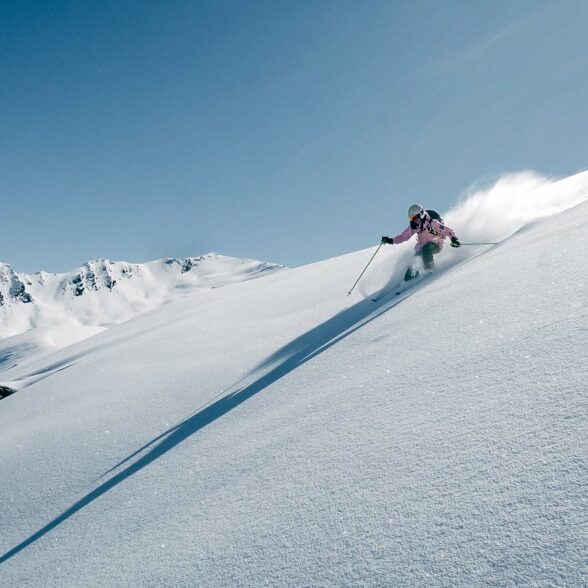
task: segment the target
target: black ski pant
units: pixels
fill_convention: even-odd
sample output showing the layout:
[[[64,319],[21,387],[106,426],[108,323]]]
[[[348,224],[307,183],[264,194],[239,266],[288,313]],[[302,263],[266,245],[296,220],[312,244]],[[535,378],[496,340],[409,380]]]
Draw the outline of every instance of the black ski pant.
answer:
[[[417,250],[416,255],[422,257],[423,266],[425,270],[433,270],[435,267],[433,256],[441,251],[441,247],[437,243],[429,242],[424,245],[420,250]],[[405,274],[404,281],[409,281],[419,276],[419,270],[409,266]]]
[[[434,259],[434,255],[439,253],[441,251],[441,247],[436,243],[432,242],[427,242],[421,249],[417,251],[416,255],[421,256],[423,264],[424,270],[432,270],[435,268]]]

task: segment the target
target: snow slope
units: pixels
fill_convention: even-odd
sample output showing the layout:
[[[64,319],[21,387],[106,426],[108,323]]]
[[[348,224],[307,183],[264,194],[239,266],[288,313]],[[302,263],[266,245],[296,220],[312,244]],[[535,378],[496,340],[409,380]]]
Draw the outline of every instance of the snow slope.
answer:
[[[439,272],[397,296],[378,301],[344,295],[373,251],[367,250],[220,289],[202,290],[43,358],[10,369],[2,375],[22,389],[0,401],[0,521],[0,586],[59,586],[583,586],[588,580],[586,565],[586,371],[588,201],[530,224],[481,227],[511,235],[496,247],[443,251]],[[362,288],[379,288],[390,273],[394,282],[409,248],[387,248]],[[571,194],[586,201],[587,174],[578,176]]]

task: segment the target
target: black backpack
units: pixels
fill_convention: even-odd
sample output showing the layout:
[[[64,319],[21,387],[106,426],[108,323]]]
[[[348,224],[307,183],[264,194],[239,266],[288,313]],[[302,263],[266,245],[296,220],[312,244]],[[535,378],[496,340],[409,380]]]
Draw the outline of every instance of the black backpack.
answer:
[[[434,210],[431,210],[427,209],[426,212],[432,220],[437,220],[441,223],[443,224],[444,222],[442,218],[439,214],[439,213]]]
[[[439,213],[433,210],[425,210],[431,220],[438,220],[441,224],[445,224],[443,220]],[[416,222],[411,220],[410,224],[411,228],[415,230],[420,227],[420,230],[423,230],[424,226],[424,218]],[[430,224],[428,230],[434,234],[437,234],[432,228]]]

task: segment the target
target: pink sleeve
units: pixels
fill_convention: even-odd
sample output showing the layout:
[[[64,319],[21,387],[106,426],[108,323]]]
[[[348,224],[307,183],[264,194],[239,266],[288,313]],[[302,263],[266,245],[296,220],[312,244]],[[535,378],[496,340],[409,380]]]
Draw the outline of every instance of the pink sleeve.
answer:
[[[393,238],[393,242],[394,244],[398,244],[408,240],[414,233],[411,227],[409,225],[402,233],[398,235]]]
[[[435,218],[431,223],[432,228],[440,235],[447,237],[454,237],[455,233],[452,229],[446,226],[437,220]]]

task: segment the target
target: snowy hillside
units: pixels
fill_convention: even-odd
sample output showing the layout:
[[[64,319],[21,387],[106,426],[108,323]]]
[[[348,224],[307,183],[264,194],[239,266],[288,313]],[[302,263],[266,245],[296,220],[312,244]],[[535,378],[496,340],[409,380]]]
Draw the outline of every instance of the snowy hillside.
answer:
[[[47,356],[19,364],[1,374],[2,383],[20,391],[0,401],[0,585],[13,586],[579,586],[586,585],[586,422],[588,289],[585,272],[588,250],[588,173],[554,183],[529,175],[510,177],[466,200],[445,216],[464,241],[500,241],[500,245],[444,249],[436,273],[394,297],[393,292],[411,254],[411,245],[386,247],[352,298],[345,295],[374,250],[366,250],[223,288],[199,290]],[[391,294],[374,303],[366,296],[388,283]]]
[[[134,264],[104,260],[94,260],[75,270],[64,274],[37,273],[33,275],[17,274],[8,264],[0,263],[0,372],[8,367],[46,351],[70,345],[138,315],[152,310],[201,288],[214,288],[267,275],[284,267],[269,263],[224,256],[214,253],[202,256],[179,259],[169,258],[142,264]]]

